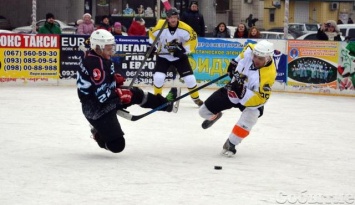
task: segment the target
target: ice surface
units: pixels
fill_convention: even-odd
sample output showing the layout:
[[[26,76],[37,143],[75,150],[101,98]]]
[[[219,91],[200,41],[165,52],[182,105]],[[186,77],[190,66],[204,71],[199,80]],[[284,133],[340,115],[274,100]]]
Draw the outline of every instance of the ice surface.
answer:
[[[198,109],[191,99],[185,98],[181,101],[178,113],[157,112],[138,121],[132,122],[121,118],[120,121],[126,135],[126,148],[122,153],[114,154],[99,148],[94,140],[90,138],[89,126],[82,114],[75,87],[71,86],[58,87],[54,86],[6,86],[0,88],[0,165],[0,204],[31,204],[36,205],[91,204],[95,205],[120,204],[124,205],[191,204],[215,205],[236,204],[242,205],[281,204],[304,204],[332,202],[354,203],[355,191],[355,123],[355,97],[336,97],[296,94],[274,93],[265,108],[264,116],[260,118],[250,135],[237,148],[237,156],[229,159],[219,155],[224,142],[241,113],[237,109],[225,111],[223,117],[208,130],[201,129],[202,118],[198,116]],[[128,109],[134,114],[140,114],[149,110],[133,106]],[[200,94],[202,99],[206,99],[214,90],[205,88]],[[214,165],[222,166],[223,170],[214,170]],[[183,88],[182,93],[188,92]]]

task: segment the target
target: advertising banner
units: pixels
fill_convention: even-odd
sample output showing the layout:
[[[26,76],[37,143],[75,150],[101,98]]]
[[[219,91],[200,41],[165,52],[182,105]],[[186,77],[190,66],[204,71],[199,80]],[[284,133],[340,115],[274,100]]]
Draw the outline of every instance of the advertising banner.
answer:
[[[338,84],[338,88],[342,93],[346,92],[350,93],[354,91],[355,87],[355,43],[354,41],[350,41],[349,43],[345,42],[341,42],[340,45],[340,50],[339,54],[340,56],[339,60],[337,80]]]
[[[209,81],[222,75],[227,72],[227,68],[231,59],[237,57],[243,49],[249,43],[256,43],[255,39],[239,39],[207,38],[199,38],[197,48],[195,53],[189,55],[189,60],[195,75],[198,82],[202,82]],[[115,36],[116,44],[116,51],[113,57],[111,58],[115,66],[116,72],[119,72],[129,80],[135,76],[143,61],[149,45],[147,37],[137,36]],[[76,79],[76,72],[79,67],[79,64],[84,56],[84,52],[90,48],[89,36],[81,35],[62,35],[61,42],[61,66],[60,79]],[[274,59],[278,72],[277,80],[281,82],[286,82],[287,55],[285,53],[285,47],[286,41],[279,42],[275,40],[271,40],[275,46],[275,50]],[[153,73],[157,56],[155,54],[154,57],[146,59],[140,74],[136,80],[135,84],[152,84]],[[176,78],[176,68],[170,67],[167,76],[167,82]],[[224,84],[230,79],[226,78],[217,83]],[[166,54],[156,54],[159,55],[168,55]]]
[[[60,35],[33,35],[11,34],[2,34],[0,37],[0,76],[1,82],[14,81],[17,79],[59,79],[60,57],[59,51],[60,45],[59,43]]]
[[[77,70],[78,70],[80,66],[79,66],[83,59],[85,55],[85,52],[90,49],[89,35],[61,35],[61,39],[60,62],[60,68],[61,66],[60,75],[60,79],[76,79],[77,74]]]
[[[86,35],[28,35],[6,34],[0,37],[0,55],[1,59],[0,72],[2,79],[15,80],[19,78],[52,78],[64,80],[75,80],[77,71],[86,53],[90,48],[90,36]],[[198,83],[200,82],[209,81],[226,73],[230,60],[238,56],[245,46],[249,43],[256,43],[256,39],[235,39],[213,38],[199,38],[196,52],[189,55],[189,60],[195,75]],[[129,80],[135,76],[143,61],[149,44],[147,37],[135,36],[116,36],[116,51],[112,59],[115,66],[116,72],[119,72]],[[275,47],[274,61],[278,70],[277,80],[281,82],[286,82],[287,55],[285,53],[285,47],[286,41],[269,40],[274,43]],[[157,56],[156,55],[152,58],[147,58],[142,68],[140,74],[136,80],[135,84],[152,84],[152,79]],[[172,66],[167,73],[167,80],[176,79],[176,69]],[[216,84],[225,84],[230,78],[225,78]],[[158,54],[157,55],[168,55],[170,54]]]
[[[237,57],[248,43],[254,44],[261,39],[236,39],[214,38],[198,38],[198,46],[196,51],[189,60],[195,73],[197,80],[204,81],[212,79],[217,77],[226,73],[229,63],[231,59]],[[275,51],[273,56],[276,66],[278,74],[276,80],[284,83],[286,82],[287,55],[286,52],[286,41],[276,40],[268,40],[274,44]],[[223,82],[224,83],[230,79],[226,78]]]
[[[255,41],[247,41],[247,39],[236,39],[214,38],[198,38],[198,45],[195,53],[191,54],[190,63],[194,71],[196,78],[198,82],[203,81],[209,81],[227,73],[227,70],[230,60],[238,56],[243,49],[246,44],[251,43],[255,43]],[[226,78],[218,83],[224,84],[231,79]]]
[[[139,36],[115,36],[116,44],[116,54],[111,58],[115,64],[115,68],[117,66],[121,67],[121,74],[127,78],[130,79],[134,77],[139,69],[145,57],[145,53],[147,52],[149,43],[147,37]],[[138,77],[134,83],[137,84],[152,84],[152,78],[156,60],[156,55],[152,58],[147,58],[143,65],[140,73]],[[172,79],[173,75],[173,71],[167,72],[167,80]]]
[[[315,89],[336,88],[337,84],[336,81],[337,75],[338,53],[338,49],[339,43],[334,41],[306,41],[288,40],[288,79],[287,84],[294,87],[304,89]]]

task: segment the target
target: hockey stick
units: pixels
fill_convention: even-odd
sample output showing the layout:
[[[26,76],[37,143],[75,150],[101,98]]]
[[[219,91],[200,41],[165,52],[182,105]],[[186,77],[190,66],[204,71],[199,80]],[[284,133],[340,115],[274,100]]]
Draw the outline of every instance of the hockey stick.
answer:
[[[188,92],[178,97],[172,101],[165,103],[143,114],[139,115],[132,115],[128,112],[127,111],[119,110],[117,111],[117,115],[121,116],[122,117],[131,121],[136,121],[149,115],[166,107],[177,101],[181,100],[181,99],[186,97],[193,93],[206,87],[222,79],[227,76],[229,75],[227,74],[225,74],[207,83]]]
[[[132,79],[129,85],[129,87],[130,89],[133,85],[135,81],[138,77],[143,68],[143,67],[149,56],[153,50],[161,35],[164,29],[168,22],[166,19],[162,27],[156,37],[148,51],[146,52],[144,58],[141,62],[140,66],[136,72],[135,76]]]
[[[171,9],[171,6],[168,0],[161,0],[167,12],[168,11]]]
[[[139,68],[136,72],[135,76],[132,79],[129,85],[129,87],[130,89],[133,85],[135,81],[138,77],[143,68],[144,65],[148,58],[150,54],[153,50],[159,39],[165,27],[168,23],[167,19],[165,19],[165,21],[161,28],[156,37],[151,45],[150,49],[149,49],[145,55],[143,60],[142,60]],[[168,0],[161,0],[164,6],[166,11],[169,11],[171,8],[171,6]]]

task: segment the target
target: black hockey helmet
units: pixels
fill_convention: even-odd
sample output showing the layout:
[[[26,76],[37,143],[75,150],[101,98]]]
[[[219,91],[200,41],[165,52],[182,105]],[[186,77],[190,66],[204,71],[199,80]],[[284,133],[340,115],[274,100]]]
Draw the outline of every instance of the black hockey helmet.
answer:
[[[193,4],[194,4],[198,6],[198,1],[194,1],[196,0],[192,1],[191,1],[189,5],[189,7],[190,9]]]
[[[172,8],[166,12],[167,17],[171,17],[173,15],[179,15],[179,11],[175,8],[174,7]]]

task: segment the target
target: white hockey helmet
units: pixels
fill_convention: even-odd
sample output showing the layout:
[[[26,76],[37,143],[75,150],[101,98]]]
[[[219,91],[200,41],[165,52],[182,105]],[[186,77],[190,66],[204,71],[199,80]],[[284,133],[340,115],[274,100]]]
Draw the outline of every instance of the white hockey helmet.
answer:
[[[98,29],[91,34],[90,39],[90,45],[91,49],[95,50],[97,45],[98,46],[99,46],[102,51],[106,45],[114,45],[115,43],[115,39],[113,35],[108,31],[103,29]]]
[[[266,40],[260,40],[255,46],[253,50],[253,54],[257,56],[264,57],[272,57],[274,52],[274,48],[273,43],[270,42]]]

